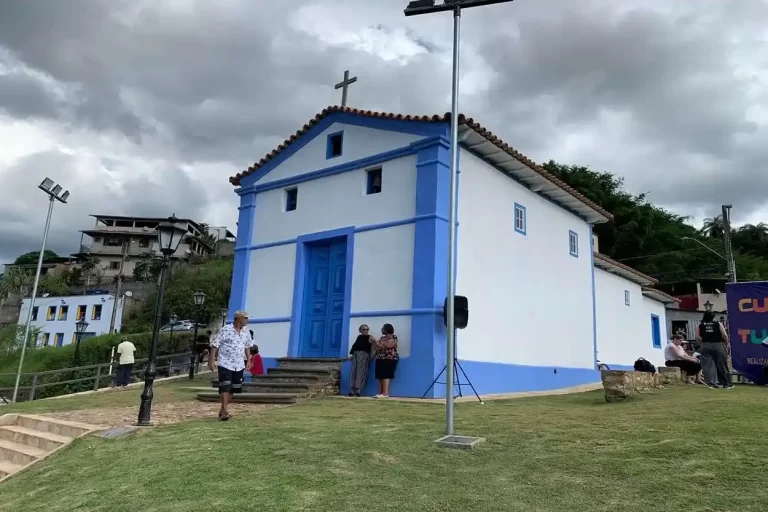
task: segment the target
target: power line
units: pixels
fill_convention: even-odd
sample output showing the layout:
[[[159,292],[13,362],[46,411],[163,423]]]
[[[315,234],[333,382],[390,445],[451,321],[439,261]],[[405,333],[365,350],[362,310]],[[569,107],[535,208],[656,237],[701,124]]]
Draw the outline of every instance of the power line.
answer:
[[[673,254],[685,252],[689,251],[698,250],[695,246],[691,248],[664,252],[632,257],[624,258],[616,260],[621,262],[653,257]]]

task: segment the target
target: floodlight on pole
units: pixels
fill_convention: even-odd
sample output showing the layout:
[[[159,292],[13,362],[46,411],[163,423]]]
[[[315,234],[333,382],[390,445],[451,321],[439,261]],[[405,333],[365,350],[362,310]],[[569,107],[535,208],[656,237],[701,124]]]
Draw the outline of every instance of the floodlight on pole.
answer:
[[[458,117],[460,41],[460,30],[461,10],[470,8],[510,2],[514,0],[445,0],[440,4],[436,4],[435,0],[412,0],[404,11],[405,17],[447,11],[453,11],[453,42],[452,75],[450,155],[451,153],[450,173],[448,259],[446,313],[445,311],[447,336],[446,343],[446,388],[445,433],[450,437],[454,432],[454,401],[455,317],[455,308],[456,230],[456,208],[458,196],[457,187],[459,151],[458,144]]]
[[[41,248],[38,259],[32,293],[26,319],[19,364],[16,377],[12,398],[12,402],[16,403],[25,354],[28,341],[33,311],[43,263],[46,244],[52,216],[54,202],[58,201],[62,203],[66,203],[69,196],[69,191],[65,191],[61,193],[62,187],[54,182],[51,178],[46,177],[37,187],[49,195],[49,203]]]

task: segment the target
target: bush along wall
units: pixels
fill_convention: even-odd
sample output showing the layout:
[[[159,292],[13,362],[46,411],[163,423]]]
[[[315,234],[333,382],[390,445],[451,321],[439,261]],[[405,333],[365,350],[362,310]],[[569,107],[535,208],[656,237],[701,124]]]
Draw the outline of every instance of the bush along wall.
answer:
[[[110,334],[86,338],[81,341],[79,355],[79,366],[86,366],[109,363],[112,349],[119,344],[123,335],[137,347],[136,360],[148,357],[151,340],[151,332],[125,335]],[[94,389],[94,383],[97,372],[96,368],[38,376],[35,398],[44,398]],[[28,349],[25,356],[22,373],[26,374],[72,368],[76,345],[71,344],[61,347],[45,347]],[[193,334],[185,333],[162,333],[158,342],[157,356],[161,356],[189,352]],[[4,358],[0,363],[0,374],[14,374],[18,368],[20,353],[16,352]],[[114,378],[117,366],[113,366],[112,376],[108,376],[108,368],[102,368],[99,374],[99,387],[109,386]],[[0,394],[7,395],[2,389],[13,388],[15,377],[11,375],[0,375]],[[25,388],[31,386],[33,377],[29,375],[22,375],[21,386]],[[139,377],[146,365],[137,363],[134,367],[134,375]],[[55,383],[82,378],[90,378],[85,381],[61,384]],[[25,400],[29,394],[26,388],[20,394]],[[166,375],[168,371],[158,370],[158,378]],[[167,366],[168,361],[160,361],[157,366]]]

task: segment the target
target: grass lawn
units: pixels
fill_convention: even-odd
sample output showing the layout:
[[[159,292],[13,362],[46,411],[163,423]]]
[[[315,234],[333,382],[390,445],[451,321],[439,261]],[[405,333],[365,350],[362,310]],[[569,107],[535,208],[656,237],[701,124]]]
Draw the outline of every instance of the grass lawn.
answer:
[[[64,396],[60,398],[48,399],[20,403],[0,407],[0,415],[11,413],[43,414],[47,413],[106,407],[122,407],[137,406],[137,412],[143,386],[135,388],[108,391],[83,395]],[[201,387],[210,386],[211,376],[204,373],[192,382],[184,378],[174,381],[168,381],[156,382],[153,387],[155,403],[165,403],[192,400],[198,391],[188,389],[195,386]]]
[[[485,436],[489,441],[474,452],[446,450],[433,445],[443,428],[443,409],[440,405],[381,401],[358,401],[327,398],[221,423],[212,419],[159,427],[114,440],[80,439],[70,448],[0,486],[0,510],[93,511],[221,511],[244,510],[290,511],[579,511],[764,511],[768,500],[768,486],[764,486],[768,435],[768,389],[745,387],[729,391],[684,387],[653,392],[628,403],[604,404],[600,392],[552,397],[456,404],[457,433]]]

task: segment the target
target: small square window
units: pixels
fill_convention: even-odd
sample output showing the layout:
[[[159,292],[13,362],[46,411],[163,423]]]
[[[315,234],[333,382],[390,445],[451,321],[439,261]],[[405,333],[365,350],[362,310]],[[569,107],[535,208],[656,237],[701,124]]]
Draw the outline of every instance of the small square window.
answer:
[[[514,207],[514,227],[515,231],[524,235],[526,234],[526,207],[515,202]]]
[[[109,265],[110,270],[119,270],[120,266],[120,262],[118,261],[111,261]]]
[[[63,346],[63,341],[64,333],[56,333],[54,339],[54,346],[59,347]]]
[[[285,190],[285,211],[292,211],[296,210],[297,206],[297,193],[298,189],[295,188]]]
[[[380,193],[382,189],[382,168],[377,168],[366,171],[366,176],[367,180],[366,189],[366,195],[376,194]]]
[[[336,132],[338,133],[329,134],[327,138],[327,145],[326,158],[328,159],[337,157],[342,155],[343,145],[343,132]]]
[[[32,310],[32,321],[37,321],[39,309],[38,306],[34,306]]]
[[[579,252],[578,251],[578,234],[573,231],[569,231],[569,253],[571,256],[578,257]]]
[[[139,240],[139,244],[138,244],[140,248],[145,248],[149,247],[149,241],[151,240],[144,238],[143,238]]]
[[[47,346],[49,342],[50,333],[44,333],[42,336],[42,346]]]
[[[626,306],[630,306],[630,292],[627,290],[625,290],[624,293],[624,298],[625,304]]]
[[[61,321],[66,321],[68,316],[68,306],[61,306],[59,310],[58,320]]]
[[[46,321],[54,321],[56,317],[57,306],[50,306],[47,311]]]
[[[85,318],[86,313],[87,305],[79,305],[77,311],[76,316],[76,320],[81,320]]]
[[[99,320],[101,319],[102,311],[102,305],[94,305],[92,311],[92,320]]]

